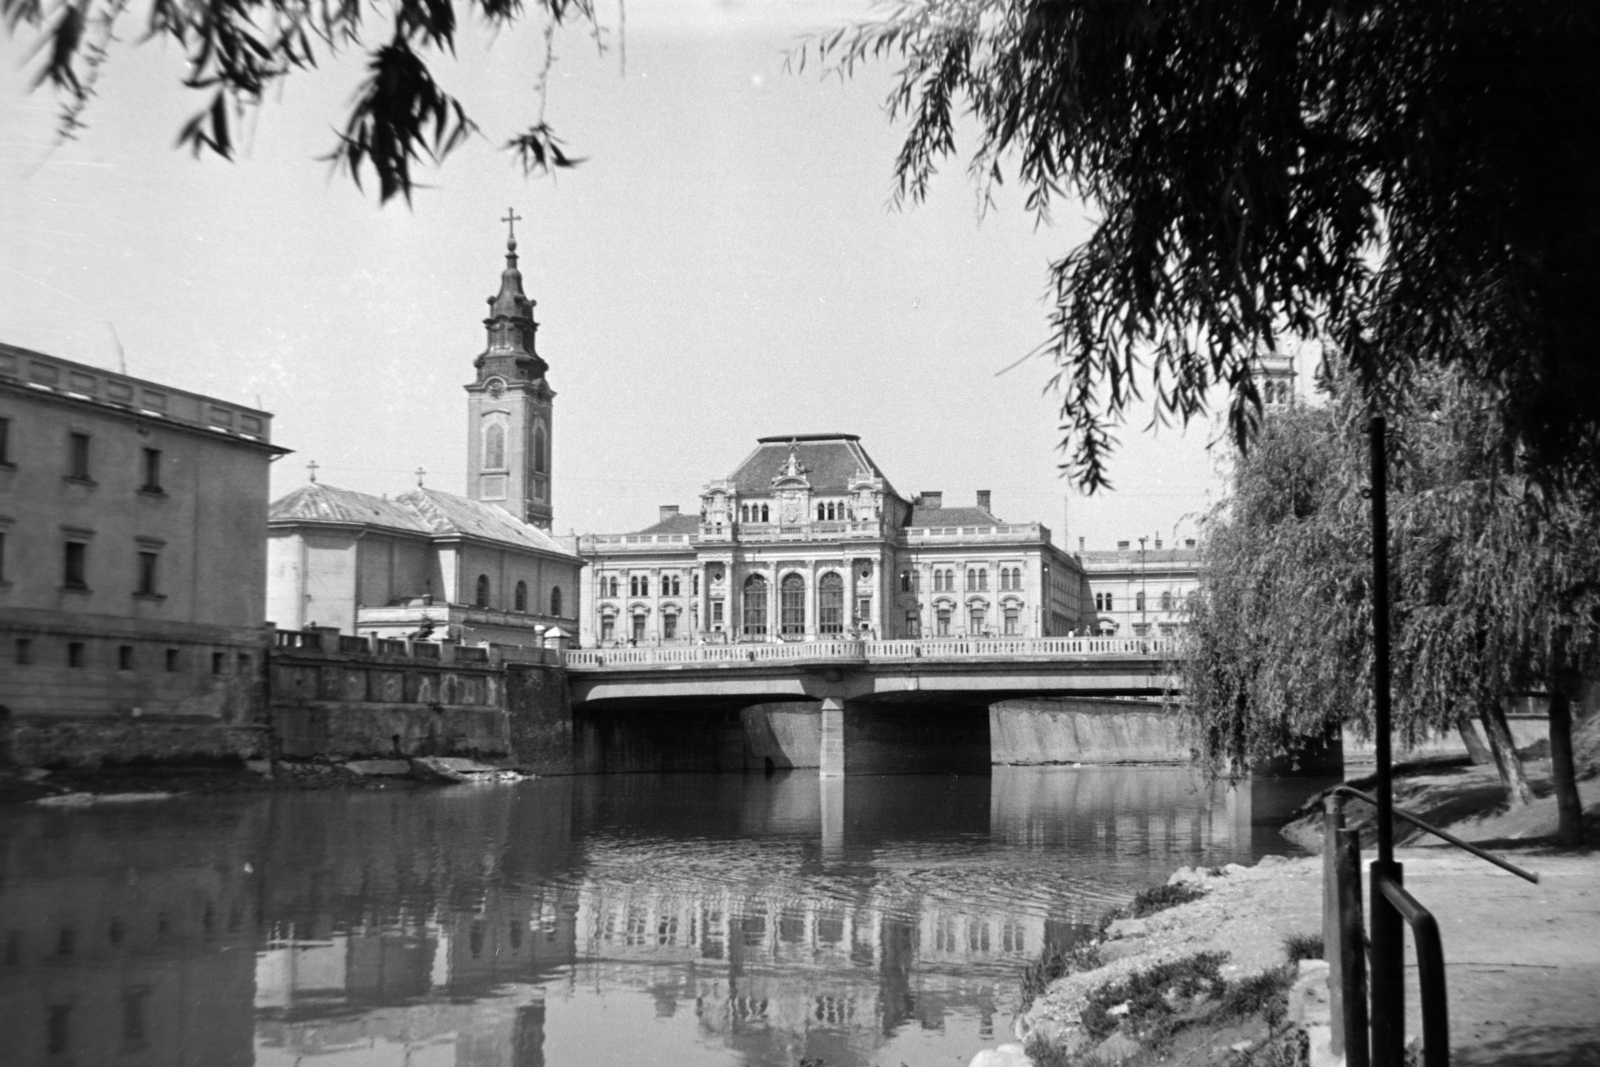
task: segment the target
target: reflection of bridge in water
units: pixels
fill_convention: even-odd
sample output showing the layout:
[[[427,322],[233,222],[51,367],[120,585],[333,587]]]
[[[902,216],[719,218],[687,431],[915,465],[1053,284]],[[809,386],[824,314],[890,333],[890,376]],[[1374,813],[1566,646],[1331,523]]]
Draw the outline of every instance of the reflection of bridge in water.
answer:
[[[1008,698],[1045,695],[1150,696],[1169,692],[1175,683],[1171,662],[1177,647],[1170,639],[1066,638],[1062,637],[769,643],[567,651],[564,655],[574,706],[580,717],[635,712],[657,717],[669,713],[680,729],[693,729],[693,716],[709,709],[735,709],[761,703],[817,701],[816,763],[823,777],[891,772],[967,771],[988,762],[987,706]]]
[[[1001,770],[986,778],[855,778],[828,783],[810,775],[571,778],[436,793],[291,795],[63,816],[31,813],[0,828],[0,1022],[17,1063],[244,1064],[406,1064],[509,1067],[571,1062],[572,1048],[662,1041],[664,1061],[692,1062],[735,1051],[753,1064],[792,1063],[800,1050],[836,1065],[881,1062],[898,1034],[987,1019],[1005,1009],[1019,967],[1046,942],[1073,938],[1105,907],[1175,864],[1243,859],[1258,849],[1247,797],[1163,770]],[[817,832],[827,787],[838,787],[846,818],[831,845]]]

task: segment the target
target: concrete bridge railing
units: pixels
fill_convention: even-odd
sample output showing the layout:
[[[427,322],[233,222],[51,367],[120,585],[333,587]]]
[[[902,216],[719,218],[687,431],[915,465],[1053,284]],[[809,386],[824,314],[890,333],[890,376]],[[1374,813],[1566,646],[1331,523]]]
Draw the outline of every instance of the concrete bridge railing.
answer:
[[[1048,637],[1044,638],[941,638],[874,641],[844,640],[569,650],[562,653],[566,667],[574,671],[621,670],[637,671],[642,668],[726,668],[737,665],[768,666],[846,663],[867,664],[912,660],[955,661],[992,661],[1048,659],[1071,660],[1104,657],[1169,657],[1177,655],[1177,642],[1171,638]]]

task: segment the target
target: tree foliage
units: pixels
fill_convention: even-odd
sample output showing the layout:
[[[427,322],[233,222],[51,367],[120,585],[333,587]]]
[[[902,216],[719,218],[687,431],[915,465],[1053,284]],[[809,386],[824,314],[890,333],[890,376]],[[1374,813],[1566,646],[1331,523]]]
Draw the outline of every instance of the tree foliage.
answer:
[[[138,41],[168,40],[182,49],[188,65],[183,86],[204,96],[207,101],[178,132],[178,145],[232,159],[237,124],[243,110],[260,104],[270,87],[328,57],[359,49],[367,55],[367,76],[353,98],[334,147],[324,158],[360,185],[368,169],[377,179],[381,202],[410,195],[417,181],[413,168],[423,161],[438,162],[482,130],[460,101],[440,87],[429,64],[454,53],[460,13],[454,0],[389,0],[368,5],[359,0],[153,0],[137,11],[129,0],[0,0],[0,14],[12,36],[33,36],[43,59],[35,84],[51,83],[64,100],[59,131],[68,138],[84,125],[84,117],[120,29],[140,20]],[[525,130],[503,143],[528,173],[577,164],[542,116],[543,89],[550,62],[551,29],[570,22],[587,26],[598,45],[604,40],[591,0],[533,0],[546,25],[544,63],[530,93],[541,111]],[[528,16],[522,0],[465,0],[463,11],[499,31]]]
[[[886,110],[909,128],[894,167],[900,199],[921,200],[937,167],[958,153],[956,135],[964,113],[977,127],[969,172],[986,186],[1014,171],[1041,217],[1067,193],[1083,197],[1100,216],[1091,238],[1052,263],[1050,339],[1070,467],[1089,489],[1104,484],[1113,428],[1143,389],[1152,389],[1158,418],[1195,416],[1215,385],[1226,387],[1231,433],[1244,445],[1261,421],[1252,358],[1286,335],[1330,338],[1345,354],[1367,394],[1388,405],[1427,366],[1458,365],[1494,389],[1496,416],[1549,482],[1600,475],[1600,259],[1600,199],[1592,196],[1590,160],[1600,157],[1600,6],[1577,0],[911,0],[880,20],[813,40],[805,54],[846,75],[868,61],[900,63]]]
[[[1391,427],[1390,526],[1393,717],[1403,739],[1456,726],[1518,694],[1543,690],[1556,702],[1575,699],[1582,679],[1600,672],[1600,545],[1592,534],[1599,509],[1577,494],[1551,492],[1526,476],[1517,452],[1501,432],[1492,396],[1462,370],[1418,375]],[[1371,534],[1365,402],[1353,375],[1335,370],[1328,405],[1295,409],[1267,421],[1253,450],[1235,463],[1231,494],[1206,521],[1201,589],[1185,639],[1184,695],[1203,759],[1215,768],[1238,767],[1295,749],[1299,738],[1320,736],[1324,724],[1343,723],[1371,734],[1372,648]]]

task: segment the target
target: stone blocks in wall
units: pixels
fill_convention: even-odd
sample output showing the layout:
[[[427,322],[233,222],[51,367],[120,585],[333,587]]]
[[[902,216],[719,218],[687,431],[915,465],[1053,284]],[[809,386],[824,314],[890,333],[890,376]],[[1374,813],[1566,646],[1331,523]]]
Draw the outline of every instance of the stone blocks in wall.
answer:
[[[434,756],[463,756],[484,759],[504,759],[511,755],[504,709],[441,705],[425,706],[363,702],[317,702],[296,706],[274,706],[273,727],[281,756],[296,758],[326,757],[363,758]]]
[[[574,729],[573,714],[565,669],[553,666],[509,664],[499,681],[507,710],[511,756],[523,770],[538,774],[565,774],[574,772]]]
[[[1159,703],[1108,699],[1061,697],[1007,700],[991,705],[989,713],[993,763],[1006,765],[1151,763],[1158,764],[1184,764],[1190,760],[1190,748],[1181,737],[1177,713],[1165,711]]]
[[[235,763],[267,756],[268,730],[261,725],[232,725],[209,721],[150,721],[146,719],[97,719],[65,720],[25,718],[11,722],[10,750],[13,762],[22,766],[91,768],[145,764]]]

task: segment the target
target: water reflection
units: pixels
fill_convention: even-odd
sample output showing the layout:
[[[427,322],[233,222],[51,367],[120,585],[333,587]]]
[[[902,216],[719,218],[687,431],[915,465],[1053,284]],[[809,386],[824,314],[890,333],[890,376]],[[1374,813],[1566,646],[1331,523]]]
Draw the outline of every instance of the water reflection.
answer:
[[[617,1062],[792,1064],[807,1055],[837,1065],[961,1060],[1008,1029],[1018,970],[1045,943],[1078,937],[1100,911],[1179,863],[1221,863],[1284,847],[1251,816],[1276,806],[1285,784],[1257,783],[1254,796],[1206,786],[1183,770],[1016,768],[988,776],[819,780],[813,775],[584,777],[420,793],[305,794],[171,803],[118,812],[5,812],[0,819],[0,1020],[9,1062],[32,1064],[289,1064],[514,1067]]]

